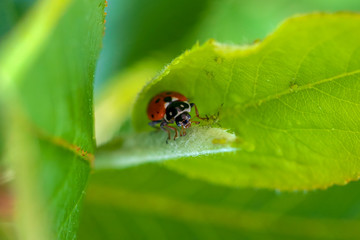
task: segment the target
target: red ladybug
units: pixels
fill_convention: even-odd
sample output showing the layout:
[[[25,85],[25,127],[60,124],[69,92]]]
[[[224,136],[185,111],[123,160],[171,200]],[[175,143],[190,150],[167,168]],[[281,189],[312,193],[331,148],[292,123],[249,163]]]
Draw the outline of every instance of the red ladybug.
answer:
[[[167,91],[158,94],[152,98],[148,105],[147,112],[148,117],[152,122],[149,123],[149,125],[154,127],[158,124],[160,124],[160,128],[168,133],[168,141],[171,137],[170,130],[171,129],[175,131],[174,141],[177,138],[178,134],[176,127],[171,126],[167,125],[175,122],[177,126],[181,128],[180,132],[180,136],[185,136],[186,132],[185,129],[190,127],[192,122],[197,124],[200,122],[194,121],[190,121],[191,117],[189,113],[194,106],[196,115],[199,119],[205,119],[200,117],[196,105],[193,103],[189,103],[187,97],[177,92]]]

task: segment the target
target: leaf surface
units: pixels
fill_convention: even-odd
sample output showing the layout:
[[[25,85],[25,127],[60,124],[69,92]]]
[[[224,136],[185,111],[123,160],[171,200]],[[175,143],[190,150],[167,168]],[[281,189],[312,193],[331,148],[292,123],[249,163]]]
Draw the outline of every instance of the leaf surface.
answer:
[[[194,177],[232,186],[249,186],[282,189],[303,189],[324,188],[333,184],[343,184],[358,178],[360,171],[359,150],[359,107],[360,73],[359,48],[360,38],[356,31],[360,26],[360,18],[358,14],[346,13],[336,14],[312,14],[292,18],[283,23],[276,31],[262,42],[254,45],[241,47],[225,45],[210,41],[201,46],[196,46],[176,59],[158,76],[144,88],[135,105],[132,124],[140,131],[150,130],[145,113],[147,104],[154,95],[163,91],[178,91],[189,97],[190,100],[196,103],[202,115],[210,115],[217,119],[220,126],[231,131],[237,136],[236,153],[225,153],[216,155],[179,158],[175,161],[165,161],[166,166]],[[176,144],[181,145],[187,141],[185,137],[178,140]]]

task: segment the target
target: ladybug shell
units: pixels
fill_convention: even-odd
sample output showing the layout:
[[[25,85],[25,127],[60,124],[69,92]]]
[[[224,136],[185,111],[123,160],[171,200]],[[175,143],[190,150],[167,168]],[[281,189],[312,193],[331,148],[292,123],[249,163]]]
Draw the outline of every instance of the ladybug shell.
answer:
[[[148,118],[153,121],[157,121],[163,119],[166,113],[166,108],[169,104],[170,103],[176,101],[187,101],[188,99],[183,95],[177,92],[166,91],[158,94],[154,97],[151,100],[148,105],[147,112]]]

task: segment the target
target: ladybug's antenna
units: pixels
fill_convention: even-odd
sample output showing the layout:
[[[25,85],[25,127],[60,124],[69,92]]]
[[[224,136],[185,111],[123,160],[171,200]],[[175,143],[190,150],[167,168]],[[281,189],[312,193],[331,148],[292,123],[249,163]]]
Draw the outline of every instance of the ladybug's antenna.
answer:
[[[199,113],[197,107],[195,103],[190,103],[190,106],[195,108],[195,111],[196,117],[200,119],[201,120],[209,120],[209,117],[206,116],[205,118],[199,116]]]

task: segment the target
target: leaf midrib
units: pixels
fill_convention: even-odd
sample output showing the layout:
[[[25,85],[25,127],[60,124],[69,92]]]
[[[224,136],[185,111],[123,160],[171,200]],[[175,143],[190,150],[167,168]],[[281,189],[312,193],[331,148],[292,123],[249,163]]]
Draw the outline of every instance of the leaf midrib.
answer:
[[[89,163],[91,168],[93,168],[94,164],[95,157],[94,154],[89,152],[85,150],[79,146],[69,142],[66,140],[60,137],[54,136],[49,134],[35,126],[33,126],[29,123],[27,124],[30,130],[35,136],[52,144],[56,146],[71,152],[73,153],[81,159]]]
[[[296,90],[289,88],[281,92],[271,95],[268,96],[264,98],[244,104],[240,106],[235,106],[235,109],[241,112],[245,112],[244,111],[249,108],[254,108],[264,103],[270,102],[270,101],[281,98],[281,97],[285,96],[310,89],[314,87],[315,86],[330,82],[346,77],[352,76],[360,73],[360,69],[349,72],[348,72],[341,74],[336,75],[332,77],[309,83],[298,87]]]

